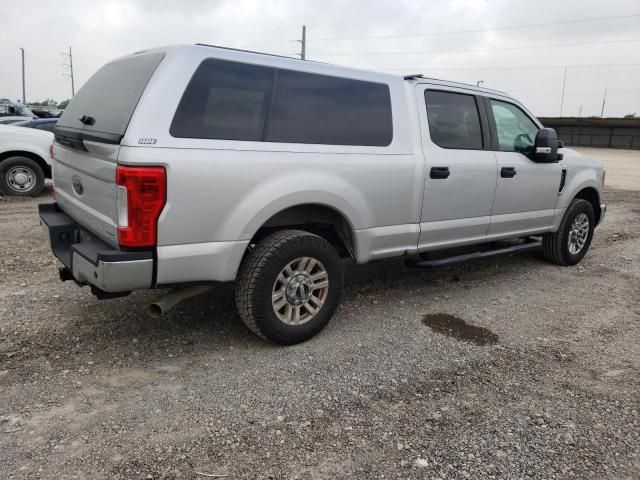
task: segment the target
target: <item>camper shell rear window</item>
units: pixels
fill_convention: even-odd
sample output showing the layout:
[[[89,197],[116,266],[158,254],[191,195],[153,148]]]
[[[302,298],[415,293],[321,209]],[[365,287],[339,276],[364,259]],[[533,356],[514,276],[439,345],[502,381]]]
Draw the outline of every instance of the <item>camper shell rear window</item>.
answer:
[[[65,110],[55,130],[56,135],[114,143],[120,143],[139,100],[153,74],[164,57],[164,53],[142,53],[108,63],[95,73],[82,87]],[[84,123],[79,119],[84,116],[92,118]]]

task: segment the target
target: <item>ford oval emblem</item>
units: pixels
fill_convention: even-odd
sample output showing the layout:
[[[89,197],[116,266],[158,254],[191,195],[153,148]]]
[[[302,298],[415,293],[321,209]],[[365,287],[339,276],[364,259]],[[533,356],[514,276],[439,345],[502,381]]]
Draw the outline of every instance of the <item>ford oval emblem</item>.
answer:
[[[75,174],[72,178],[72,186],[75,193],[79,196],[80,196],[84,193],[84,189],[80,177],[76,175]]]

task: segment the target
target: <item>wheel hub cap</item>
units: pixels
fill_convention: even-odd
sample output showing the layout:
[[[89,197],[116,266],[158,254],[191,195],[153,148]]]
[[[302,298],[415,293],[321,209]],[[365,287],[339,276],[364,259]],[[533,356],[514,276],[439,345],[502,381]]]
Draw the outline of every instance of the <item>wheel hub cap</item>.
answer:
[[[290,281],[286,288],[287,301],[292,304],[297,305],[301,305],[307,302],[311,296],[312,288],[312,282],[309,276],[305,274],[299,274]]]
[[[574,255],[578,254],[584,247],[587,241],[590,226],[589,224],[589,220],[586,214],[580,213],[572,222],[568,238],[568,248],[570,253]]]
[[[328,273],[323,265],[319,260],[309,257],[301,257],[290,262],[282,269],[274,283],[272,294],[272,305],[275,313],[282,322],[289,325],[299,325],[307,322],[316,316],[324,304],[328,295],[329,280]]]
[[[35,175],[29,168],[18,166],[10,169],[6,176],[7,183],[14,191],[23,192],[30,190],[34,186],[35,180]]]
[[[21,186],[27,183],[28,181],[28,176],[23,173],[19,173],[14,176],[14,180],[17,185],[21,185]]]

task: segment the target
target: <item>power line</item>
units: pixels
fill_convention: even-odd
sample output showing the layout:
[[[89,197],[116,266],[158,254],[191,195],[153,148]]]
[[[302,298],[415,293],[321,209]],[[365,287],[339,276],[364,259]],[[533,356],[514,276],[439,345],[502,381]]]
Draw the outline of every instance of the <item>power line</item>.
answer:
[[[448,66],[440,67],[436,66],[422,67],[390,68],[384,68],[378,69],[384,71],[410,71],[418,69],[442,71],[447,70],[457,70],[466,71],[487,70],[491,71],[506,70],[534,70],[557,69],[562,69],[566,67],[571,68],[590,68],[613,67],[633,67],[640,66],[640,63],[632,63],[626,64],[623,63],[619,64],[602,64],[580,65],[576,65],[540,66],[512,67],[468,67]]]
[[[382,35],[374,36],[344,37],[334,37],[314,39],[308,40],[313,42],[320,41],[364,40],[373,39],[395,38],[422,37],[446,35],[452,34],[479,33],[487,31],[495,31],[536,27],[545,26],[571,24],[597,21],[640,17],[640,14],[633,14],[629,15],[622,15],[614,16],[596,17],[585,19],[572,20],[531,24],[497,27],[490,27],[479,29],[475,29],[451,31],[411,34]]]
[[[34,58],[38,61],[43,62],[54,64],[59,66],[59,62],[54,61],[44,58],[38,56],[31,53],[29,53],[29,58]]]
[[[247,49],[259,48],[264,47],[275,45],[287,44],[297,42],[299,42],[299,40],[285,40],[287,41],[282,41],[266,43],[265,44],[253,45],[245,47]]]
[[[568,46],[582,46],[587,45],[610,44],[623,43],[640,42],[640,39],[626,39],[624,40],[616,40],[593,42],[585,42],[565,43],[523,46],[515,47],[498,47],[478,49],[444,50],[405,51],[373,52],[321,52],[315,53],[315,55],[334,56],[374,55],[395,55],[414,54],[437,53],[454,53],[477,52],[512,50],[563,47]]]
[[[555,96],[560,95],[556,92],[532,92],[516,90],[510,90],[509,91],[514,93],[530,95],[536,95]],[[565,93],[565,96],[569,97],[578,96],[601,96],[603,92],[577,92],[575,93]],[[640,90],[638,91],[628,91],[608,92],[608,95],[640,95]]]

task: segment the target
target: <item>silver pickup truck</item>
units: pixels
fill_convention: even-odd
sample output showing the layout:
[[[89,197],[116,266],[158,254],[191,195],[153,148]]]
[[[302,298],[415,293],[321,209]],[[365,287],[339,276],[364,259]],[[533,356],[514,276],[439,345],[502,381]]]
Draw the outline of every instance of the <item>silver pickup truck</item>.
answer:
[[[522,104],[504,92],[412,75],[398,76],[205,45],[189,45],[143,51],[111,61],[90,78],[64,112],[55,130],[53,171],[55,203],[40,205],[40,217],[55,255],[62,263],[60,278],[89,286],[98,299],[122,296],[139,289],[173,289],[149,309],[157,316],[184,297],[192,296],[219,282],[236,281],[236,301],[240,317],[253,332],[280,345],[309,340],[327,324],[338,305],[343,285],[343,258],[359,263],[402,255],[410,266],[427,268],[486,256],[540,249],[545,258],[559,265],[575,265],[587,252],[596,225],[604,218],[602,165],[562,146],[553,130],[544,127]]]

